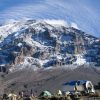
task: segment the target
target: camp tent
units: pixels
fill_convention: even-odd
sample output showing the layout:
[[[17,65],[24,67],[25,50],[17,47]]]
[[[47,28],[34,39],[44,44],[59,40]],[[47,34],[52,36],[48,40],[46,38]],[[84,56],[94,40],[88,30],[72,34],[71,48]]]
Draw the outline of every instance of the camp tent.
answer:
[[[82,92],[87,92],[87,93],[91,92],[95,92],[93,85],[91,81],[81,80],[76,80],[78,81],[73,81],[67,82],[63,84],[62,91],[66,91],[64,92],[68,91],[72,92],[70,91],[75,91],[75,90],[80,92],[84,91]]]
[[[51,97],[52,96],[50,92],[48,91],[43,91],[40,95],[40,97]]]

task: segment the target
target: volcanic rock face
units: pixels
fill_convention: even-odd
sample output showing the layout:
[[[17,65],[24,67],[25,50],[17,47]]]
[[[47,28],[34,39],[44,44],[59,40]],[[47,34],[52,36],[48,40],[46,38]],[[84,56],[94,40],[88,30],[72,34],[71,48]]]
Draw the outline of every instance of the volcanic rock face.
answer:
[[[7,25],[0,27],[0,32],[1,36],[0,41],[0,65],[1,67],[12,66],[8,69],[11,71],[22,69],[27,67],[31,68],[35,70],[41,68],[46,68],[52,66],[60,66],[65,65],[65,66],[70,64],[71,65],[80,65],[94,63],[92,64],[100,66],[100,39],[97,38],[87,34],[80,30],[70,27],[64,25],[60,26],[56,25],[51,25],[47,23],[44,21],[26,20],[28,21],[20,22],[16,22],[12,24]]]

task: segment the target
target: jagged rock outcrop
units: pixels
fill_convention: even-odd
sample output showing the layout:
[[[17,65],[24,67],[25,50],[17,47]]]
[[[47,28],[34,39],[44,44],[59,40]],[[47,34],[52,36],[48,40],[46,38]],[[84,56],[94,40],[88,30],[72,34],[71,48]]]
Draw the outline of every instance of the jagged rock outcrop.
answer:
[[[2,27],[2,29],[5,33],[4,37],[2,34],[2,40],[0,43],[0,65],[5,65],[3,66],[9,65],[14,66],[13,70],[16,69],[26,68],[26,66],[29,67],[35,68],[43,68],[51,66],[59,66],[72,64],[77,66],[80,65],[92,63],[99,66],[100,64],[100,39],[96,38],[96,37],[89,35],[82,31],[74,28],[73,27],[63,26],[51,25],[45,22],[41,22],[37,21],[28,20],[26,21],[21,23],[17,22],[14,23],[13,27],[8,29],[4,31]],[[14,31],[13,28],[16,28]]]

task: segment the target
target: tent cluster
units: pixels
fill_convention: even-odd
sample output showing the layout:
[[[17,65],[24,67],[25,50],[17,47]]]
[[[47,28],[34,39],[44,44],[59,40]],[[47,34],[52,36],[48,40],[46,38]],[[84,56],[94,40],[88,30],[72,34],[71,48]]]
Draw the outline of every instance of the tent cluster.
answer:
[[[53,94],[46,90],[41,92],[39,96],[37,97],[34,95],[32,89],[31,91],[31,95],[25,95],[24,92],[20,92],[17,96],[14,92],[12,92],[9,94],[8,95],[6,94],[3,95],[1,99],[0,97],[0,100],[41,100],[45,99],[56,100],[56,98],[64,98],[61,100],[78,100],[75,98],[81,98],[84,92],[86,94],[87,92],[87,94],[91,93],[95,93],[95,91],[93,85],[91,81],[79,80],[77,81],[72,81],[62,84],[63,87],[62,90],[58,90],[55,94]]]
[[[95,93],[95,90],[93,85],[91,81],[82,80],[78,80],[76,81],[71,81],[63,84],[63,91],[68,91],[72,92],[75,91],[79,92],[90,93],[90,92]]]

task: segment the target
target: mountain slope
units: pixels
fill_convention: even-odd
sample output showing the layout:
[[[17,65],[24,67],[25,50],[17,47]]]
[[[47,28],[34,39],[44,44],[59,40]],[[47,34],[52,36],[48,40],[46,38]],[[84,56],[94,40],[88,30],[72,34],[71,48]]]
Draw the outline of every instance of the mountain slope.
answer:
[[[94,85],[98,83],[99,81],[100,83],[100,71],[95,71],[94,69],[90,68],[85,68],[82,66],[79,68],[74,69],[76,70],[68,70],[67,68],[67,70],[59,68],[57,68],[53,70],[45,70],[39,71],[39,70],[34,72],[34,71],[29,69],[25,70],[21,70],[13,73],[6,74],[2,80],[3,84],[0,85],[0,89],[1,91],[0,91],[1,93],[5,91],[6,93],[9,93],[13,89],[16,94],[20,92],[18,91],[28,91],[29,94],[32,89],[33,91],[33,92],[39,95],[42,91],[47,90],[48,90],[52,93],[55,93],[58,89],[62,90],[62,84],[64,84],[66,82],[74,80],[88,80],[92,81]],[[27,86],[27,88],[24,87]],[[4,91],[2,91],[3,89]]]
[[[20,21],[14,22],[10,24],[3,26],[0,27],[0,67],[1,65],[0,70],[3,71],[14,71],[19,70],[25,68],[31,68],[35,70],[42,68],[42,69],[52,67],[58,67],[65,66],[69,68],[69,65],[72,66],[72,65],[75,67],[70,67],[72,69],[76,68],[76,67],[81,65],[88,64],[100,65],[100,39],[97,38],[93,36],[89,35],[82,31],[81,30],[70,27],[64,24],[61,25],[57,23],[54,24],[46,22],[47,21],[31,20],[28,20],[24,21]]]

